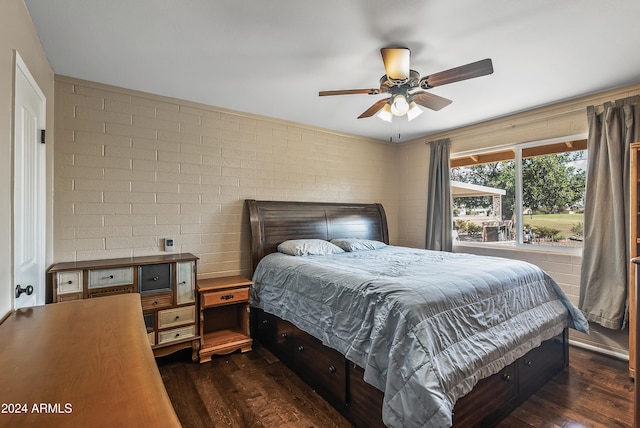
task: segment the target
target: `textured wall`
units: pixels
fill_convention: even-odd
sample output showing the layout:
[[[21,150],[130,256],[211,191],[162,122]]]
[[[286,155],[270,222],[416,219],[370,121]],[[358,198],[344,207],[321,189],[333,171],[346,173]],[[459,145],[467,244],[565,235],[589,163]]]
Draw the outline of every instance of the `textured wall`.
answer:
[[[55,261],[83,260],[162,253],[163,237],[175,237],[177,251],[192,252],[200,257],[200,276],[249,272],[249,234],[243,202],[245,198],[284,200],[382,202],[387,212],[392,243],[414,247],[424,247],[429,156],[427,141],[447,137],[452,139],[452,153],[500,146],[586,132],[585,106],[640,93],[639,85],[552,106],[398,145],[340,134],[330,131],[90,82],[59,76],[56,81],[55,216]],[[549,271],[573,301],[577,302],[581,257],[577,255],[513,250],[464,249],[460,250],[529,260]],[[590,337],[574,336],[575,340],[623,354],[628,347],[625,333],[597,329]]]
[[[564,102],[455,130],[401,144],[398,148],[399,193],[398,208],[399,227],[398,232],[398,244],[424,248],[425,239],[429,157],[428,141],[450,137],[452,157],[459,153],[585,133],[587,129],[586,105],[599,105],[605,102],[640,94],[640,84],[638,84],[570,101]],[[525,260],[538,265],[547,271],[561,286],[570,299],[577,304],[579,293],[581,258],[580,253],[563,254],[520,248],[496,248],[459,246],[456,251],[500,256]],[[591,336],[572,333],[572,338],[581,342],[617,353],[624,354],[628,349],[628,332],[607,330],[594,325]]]
[[[200,257],[199,272],[201,276],[249,272],[249,229],[243,202],[245,198],[280,200],[382,202],[389,218],[391,239],[396,237],[396,195],[395,146],[390,143],[339,134],[329,131],[109,86],[58,76],[56,80],[55,221],[55,260],[65,261],[145,255],[161,253],[163,237],[175,238],[176,251],[191,252]]]

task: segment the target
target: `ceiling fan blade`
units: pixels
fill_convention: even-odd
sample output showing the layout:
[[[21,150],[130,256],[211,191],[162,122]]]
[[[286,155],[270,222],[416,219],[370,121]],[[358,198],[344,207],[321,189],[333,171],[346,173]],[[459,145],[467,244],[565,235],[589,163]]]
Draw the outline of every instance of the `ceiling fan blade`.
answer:
[[[413,97],[413,101],[420,105],[435,111],[437,111],[447,106],[452,103],[452,100],[442,97],[433,94],[429,92],[426,92],[418,94]]]
[[[376,95],[381,91],[377,88],[372,88],[370,89],[360,89],[340,90],[320,91],[318,96],[331,96],[335,95],[356,94],[365,94]]]
[[[390,98],[386,98],[378,101],[370,107],[358,117],[359,118],[357,119],[370,117],[374,115],[383,108]]]
[[[420,86],[426,89],[432,87],[439,86],[451,83],[486,75],[493,73],[493,68],[491,59],[488,58],[483,60],[457,67],[444,71],[430,75],[420,80]]]
[[[407,80],[410,76],[410,50],[407,48],[382,48],[381,53],[387,77],[394,80]]]

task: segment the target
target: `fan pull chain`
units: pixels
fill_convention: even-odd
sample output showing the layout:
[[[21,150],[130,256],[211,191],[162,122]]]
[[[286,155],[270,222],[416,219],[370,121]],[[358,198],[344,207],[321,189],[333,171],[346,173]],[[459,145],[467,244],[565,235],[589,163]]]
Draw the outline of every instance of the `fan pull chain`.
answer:
[[[401,139],[400,125],[398,122],[397,126],[398,130],[398,141],[402,140]],[[392,142],[394,141],[392,135],[390,135],[389,141]],[[390,124],[390,127],[394,126],[392,125],[394,124]]]

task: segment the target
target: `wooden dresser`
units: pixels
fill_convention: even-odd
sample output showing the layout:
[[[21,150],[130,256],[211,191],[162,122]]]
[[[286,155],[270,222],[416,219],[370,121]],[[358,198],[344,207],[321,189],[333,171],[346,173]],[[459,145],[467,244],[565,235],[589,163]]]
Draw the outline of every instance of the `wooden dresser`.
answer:
[[[152,353],[148,345],[138,294],[121,294],[98,299],[90,299],[17,310],[0,325],[0,368],[0,404],[0,426],[83,427],[179,427],[180,425],[164,386]]]
[[[164,255],[60,263],[53,265],[49,270],[52,287],[53,302],[63,302],[130,293],[140,293],[148,341],[152,348],[155,356],[164,356],[177,350],[192,347],[192,361],[197,361],[200,344],[198,332],[198,312],[196,290],[197,257],[190,253],[162,254]]]

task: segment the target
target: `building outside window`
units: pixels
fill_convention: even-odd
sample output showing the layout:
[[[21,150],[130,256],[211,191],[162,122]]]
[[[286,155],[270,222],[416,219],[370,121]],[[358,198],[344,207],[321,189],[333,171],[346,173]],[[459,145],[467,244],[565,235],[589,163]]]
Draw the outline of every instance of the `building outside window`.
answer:
[[[525,245],[578,248],[582,248],[584,195],[586,179],[586,139],[567,138],[526,143],[479,153],[452,154],[451,165],[451,190],[453,201],[453,237],[458,242],[489,243],[514,246]]]

